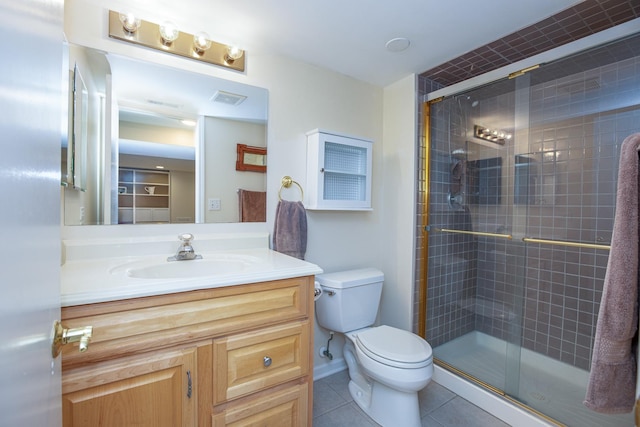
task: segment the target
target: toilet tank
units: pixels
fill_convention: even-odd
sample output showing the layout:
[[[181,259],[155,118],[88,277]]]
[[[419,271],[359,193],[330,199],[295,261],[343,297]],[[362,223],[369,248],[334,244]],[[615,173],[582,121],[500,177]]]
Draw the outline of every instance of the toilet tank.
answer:
[[[317,275],[316,280],[323,289],[323,294],[316,302],[316,312],[319,325],[329,330],[344,333],[373,325],[377,315],[384,278],[384,274],[379,270],[372,268],[365,268],[339,272]]]

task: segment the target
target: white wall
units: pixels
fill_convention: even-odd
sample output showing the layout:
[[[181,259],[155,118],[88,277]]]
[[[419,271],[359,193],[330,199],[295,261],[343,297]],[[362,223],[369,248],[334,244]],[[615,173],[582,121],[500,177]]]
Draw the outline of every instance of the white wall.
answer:
[[[196,137],[193,129],[181,129],[170,127],[129,122],[127,121],[119,121],[119,138],[124,139],[151,142],[163,144],[177,145],[191,147],[195,147]]]
[[[239,222],[239,200],[237,190],[242,189],[253,191],[265,191],[266,182],[264,173],[251,171],[236,171],[237,149],[237,143],[253,146],[265,147],[266,137],[264,124],[247,122],[211,117],[204,117],[204,197],[205,201],[210,198],[220,199],[221,209],[210,211],[205,207],[205,222]]]
[[[417,75],[410,75],[384,89],[383,132],[384,143],[382,153],[384,165],[384,182],[379,190],[385,203],[383,211],[383,227],[381,231],[384,253],[380,266],[385,275],[379,322],[408,330],[412,329],[415,252],[414,241],[415,241],[416,203],[417,143],[416,139],[417,119]]]
[[[191,223],[195,221],[195,173],[191,172],[175,170],[171,172],[170,215],[172,223]]]
[[[306,131],[318,128],[373,139],[373,212],[308,212],[308,244],[306,258],[329,272],[366,266],[377,266],[386,272],[387,281],[381,317],[396,326],[410,328],[413,261],[412,255],[413,193],[415,112],[411,110],[415,96],[413,75],[385,89],[333,72],[283,57],[277,57],[268,52],[247,51],[247,72],[239,73],[109,39],[107,35],[107,13],[111,2],[92,0],[66,0],[65,5],[65,32],[70,42],[257,86],[266,88],[269,92],[267,199],[267,224],[199,224],[184,232],[230,232],[236,230],[272,230],[278,192],[283,176],[289,175],[306,189]],[[326,344],[328,332],[316,326],[315,335],[315,349]],[[87,237],[105,235],[104,227],[85,227]],[[336,337],[330,350],[337,357],[341,357],[341,339]],[[297,199],[300,195],[294,190],[283,190],[283,198]],[[151,233],[163,230],[158,226],[138,229]],[[316,365],[321,369],[327,361],[316,356]],[[112,236],[126,233],[121,229],[107,232]],[[63,227],[63,237],[72,231]]]

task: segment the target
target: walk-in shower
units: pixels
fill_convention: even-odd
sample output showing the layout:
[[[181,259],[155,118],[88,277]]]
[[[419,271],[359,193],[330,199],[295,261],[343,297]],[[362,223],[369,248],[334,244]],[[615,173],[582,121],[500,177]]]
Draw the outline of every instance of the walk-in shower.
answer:
[[[425,206],[420,219],[425,226],[422,251],[426,258],[422,268],[423,328],[439,365],[468,378],[560,424],[582,427],[633,426],[632,414],[602,415],[583,407],[598,311],[609,251],[615,207],[619,149],[625,137],[640,130],[640,34],[558,60],[514,78],[505,79],[424,105],[426,145],[424,169]]]

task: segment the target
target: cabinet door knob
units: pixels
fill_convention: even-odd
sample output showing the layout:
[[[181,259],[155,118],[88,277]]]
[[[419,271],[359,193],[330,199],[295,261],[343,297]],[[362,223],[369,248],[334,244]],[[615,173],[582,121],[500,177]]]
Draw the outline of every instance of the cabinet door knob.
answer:
[[[272,363],[272,359],[268,356],[266,356],[263,358],[263,362],[265,367],[269,367]]]

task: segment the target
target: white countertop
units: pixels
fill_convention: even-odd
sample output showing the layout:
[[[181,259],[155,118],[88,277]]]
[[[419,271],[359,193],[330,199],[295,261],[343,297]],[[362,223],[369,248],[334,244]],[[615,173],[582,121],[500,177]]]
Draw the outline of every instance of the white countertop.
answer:
[[[61,306],[69,306],[197,290],[320,274],[323,270],[314,264],[285,255],[266,248],[247,248],[204,252],[202,260],[182,261],[172,261],[179,264],[178,268],[194,266],[194,270],[202,271],[205,265],[211,265],[211,275],[198,273],[199,277],[145,278],[132,277],[135,272],[150,266],[164,267],[170,254],[95,258],[66,260],[61,269]],[[234,267],[224,268],[223,262],[226,256],[231,260],[229,265],[233,264],[233,260],[243,260],[243,266],[239,268]],[[219,260],[218,270],[212,260]]]

